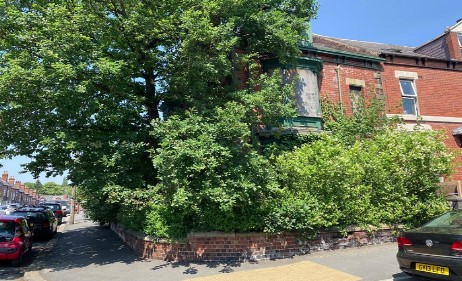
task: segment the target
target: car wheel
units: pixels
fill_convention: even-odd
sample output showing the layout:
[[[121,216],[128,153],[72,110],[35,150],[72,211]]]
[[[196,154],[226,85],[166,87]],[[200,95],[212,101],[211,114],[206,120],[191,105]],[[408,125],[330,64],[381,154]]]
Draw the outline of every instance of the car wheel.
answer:
[[[11,265],[14,267],[19,267],[22,261],[23,255],[22,253],[21,253],[18,258],[19,259],[13,260],[11,261]]]

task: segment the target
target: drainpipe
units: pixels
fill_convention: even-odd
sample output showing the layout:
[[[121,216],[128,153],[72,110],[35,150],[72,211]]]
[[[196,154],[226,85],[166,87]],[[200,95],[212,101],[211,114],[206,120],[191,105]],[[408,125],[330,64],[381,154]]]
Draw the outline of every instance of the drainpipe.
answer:
[[[342,93],[340,76],[340,72],[341,68],[339,64],[338,64],[336,68],[337,79],[338,85],[338,90],[339,100],[340,108],[342,111],[343,113]]]

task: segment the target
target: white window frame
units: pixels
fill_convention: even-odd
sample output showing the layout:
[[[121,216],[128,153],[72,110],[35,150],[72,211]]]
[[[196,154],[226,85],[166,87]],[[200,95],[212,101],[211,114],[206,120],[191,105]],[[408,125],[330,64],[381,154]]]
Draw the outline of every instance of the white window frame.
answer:
[[[415,116],[419,115],[418,105],[417,98],[418,97],[414,79],[404,78],[399,78],[399,82],[401,91],[401,97],[403,109],[403,113],[409,115],[415,115]],[[409,113],[405,112],[404,103],[405,100],[412,100],[413,102],[413,111],[415,112]],[[402,86],[402,82],[405,82],[403,81],[410,82],[411,87],[413,92],[413,94],[405,93]]]
[[[458,40],[461,54],[462,56],[462,33],[457,33]]]

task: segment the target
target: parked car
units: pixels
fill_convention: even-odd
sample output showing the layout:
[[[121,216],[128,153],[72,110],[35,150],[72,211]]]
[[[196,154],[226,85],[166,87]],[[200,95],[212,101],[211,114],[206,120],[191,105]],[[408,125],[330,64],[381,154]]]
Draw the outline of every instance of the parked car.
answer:
[[[64,215],[61,204],[57,203],[49,202],[44,202],[46,203],[42,203],[38,206],[43,207],[52,210],[56,217],[58,221],[58,224],[61,225],[62,223],[63,217]]]
[[[12,212],[19,208],[21,206],[18,204],[9,204],[5,205],[1,205],[0,208],[0,215],[10,215],[11,213]]]
[[[26,220],[30,229],[32,230],[34,237],[40,237],[48,239],[51,239],[56,232],[57,232],[58,222],[54,214],[51,210],[43,208],[28,208],[22,208],[15,211],[11,215],[24,217]]]
[[[31,252],[32,246],[33,235],[28,226],[27,222],[24,218],[15,216],[0,216],[0,260],[10,260],[13,266],[19,266],[21,262],[24,255]]]
[[[64,217],[65,216],[70,215],[70,205],[68,201],[62,200],[63,201],[59,201],[59,202],[61,205]]]
[[[462,210],[456,210],[444,214],[418,228],[403,232],[397,239],[399,249],[397,256],[400,269],[404,272],[418,277],[431,278],[435,278],[443,280],[462,280]]]

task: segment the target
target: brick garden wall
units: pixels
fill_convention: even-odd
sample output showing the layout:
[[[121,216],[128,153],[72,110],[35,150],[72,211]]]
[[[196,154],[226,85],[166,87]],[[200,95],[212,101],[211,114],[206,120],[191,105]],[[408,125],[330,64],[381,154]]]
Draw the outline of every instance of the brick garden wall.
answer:
[[[316,239],[308,240],[302,240],[294,233],[279,234],[257,233],[247,233],[243,234],[214,232],[206,233],[195,233],[189,234],[185,241],[177,242],[169,242],[148,237],[125,230],[118,224],[112,223],[111,228],[137,255],[143,258],[172,261],[255,261],[269,259],[289,258],[298,255],[307,254],[314,251],[335,250],[351,247],[355,247],[396,241],[390,229],[385,229],[372,233],[361,231],[351,231],[345,238],[338,232],[323,232]]]

